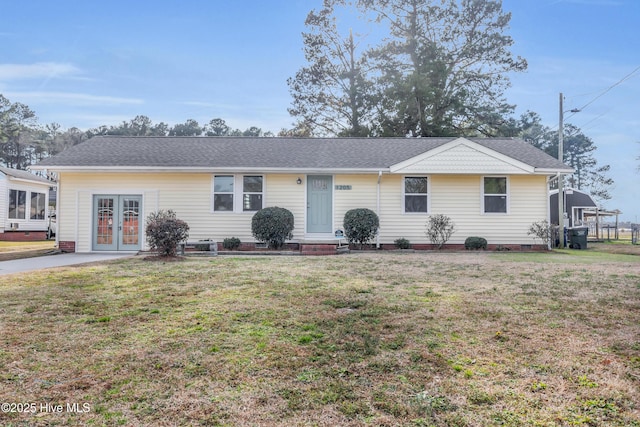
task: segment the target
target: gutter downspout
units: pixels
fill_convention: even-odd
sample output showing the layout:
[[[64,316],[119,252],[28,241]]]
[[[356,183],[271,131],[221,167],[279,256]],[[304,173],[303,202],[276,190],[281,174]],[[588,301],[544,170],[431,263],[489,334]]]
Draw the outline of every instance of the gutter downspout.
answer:
[[[60,212],[59,205],[61,200],[60,195],[60,190],[59,175],[57,176],[55,188],[56,187],[55,193],[56,191],[56,204],[55,208],[56,216],[56,223],[55,246],[56,248],[60,249],[60,231],[59,233],[60,227],[60,221],[59,216]]]
[[[551,204],[550,199],[551,201],[550,192],[550,181],[555,178],[552,176],[547,176],[546,180],[547,184],[546,190],[547,194],[547,210],[546,208],[547,216],[547,222],[549,226],[550,228],[551,226]],[[550,238],[547,244],[547,249],[550,250],[552,249],[552,242]]]
[[[380,219],[380,215],[381,193],[381,185],[382,171],[378,171],[377,190],[377,201],[376,214],[378,215],[378,219]],[[380,231],[378,228],[378,232],[376,236],[376,249],[380,249]]]

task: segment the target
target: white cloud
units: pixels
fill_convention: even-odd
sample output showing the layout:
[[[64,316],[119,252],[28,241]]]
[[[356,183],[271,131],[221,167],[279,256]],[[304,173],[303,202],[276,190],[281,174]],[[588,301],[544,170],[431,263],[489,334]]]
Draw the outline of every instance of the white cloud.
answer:
[[[134,116],[125,114],[85,114],[73,112],[69,112],[59,116],[59,121],[66,123],[72,123],[72,125],[80,129],[85,130],[102,126],[117,126],[123,122],[131,120]]]
[[[232,104],[216,103],[200,101],[185,101],[177,103],[179,104],[192,107],[210,108],[215,109],[239,109],[242,107]]]
[[[49,62],[43,62],[31,64],[0,64],[0,81],[22,80],[33,79],[45,79],[71,77],[76,77],[81,74],[81,70],[72,64]]]
[[[31,92],[8,92],[4,95],[10,99],[17,102],[39,104],[56,104],[72,106],[92,106],[90,105],[103,106],[134,105],[139,105],[144,104],[144,100],[136,98],[127,98],[108,96],[93,95],[80,93],[58,92],[48,92],[35,91]]]

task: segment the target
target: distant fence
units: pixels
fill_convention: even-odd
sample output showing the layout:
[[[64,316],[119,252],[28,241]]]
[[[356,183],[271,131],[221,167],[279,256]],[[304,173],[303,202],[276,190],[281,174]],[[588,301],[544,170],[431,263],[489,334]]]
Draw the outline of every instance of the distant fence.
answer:
[[[620,238],[619,230],[617,227],[610,225],[603,225],[601,228],[601,238],[604,239],[608,240],[608,241],[613,239],[615,240],[619,240]]]
[[[589,233],[588,235],[589,239],[596,241],[607,241],[618,240],[632,242],[635,244],[640,244],[640,224],[631,224],[631,228],[627,227],[619,227],[609,224],[604,224],[597,227],[594,223],[584,224],[589,227]]]
[[[605,241],[618,240],[630,242],[635,245],[640,245],[640,224],[632,224],[631,227],[621,228],[606,224],[598,227],[592,222],[584,223],[583,227],[588,227],[588,239],[591,241]],[[551,239],[552,247],[557,247],[560,241],[558,233],[558,225],[553,225],[551,232]],[[565,241],[567,246],[569,244],[567,234],[568,228],[565,228]]]

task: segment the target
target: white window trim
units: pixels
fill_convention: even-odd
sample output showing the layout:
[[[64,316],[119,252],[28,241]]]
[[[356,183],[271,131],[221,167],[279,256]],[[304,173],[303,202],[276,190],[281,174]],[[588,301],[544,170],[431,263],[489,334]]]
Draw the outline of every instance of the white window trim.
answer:
[[[237,188],[237,180],[235,175],[227,173],[222,173],[218,174],[213,174],[211,178],[211,195],[210,208],[210,212],[218,215],[223,214],[230,214],[234,213],[237,206],[236,197],[235,193]],[[229,211],[216,211],[214,206],[215,200],[215,194],[233,194],[233,210]],[[233,193],[227,192],[215,192],[215,176],[224,177],[229,176],[233,177]]]
[[[431,176],[427,175],[406,175],[402,177],[402,192],[401,199],[402,197],[401,208],[401,213],[404,215],[429,215],[431,211]],[[405,193],[405,182],[406,178],[427,178],[427,193],[408,193],[408,195],[414,195],[412,196],[421,195],[426,195],[427,199],[427,212],[406,212],[406,208],[405,203],[407,193]]]
[[[509,176],[503,175],[486,175],[481,177],[480,183],[481,203],[481,215],[498,216],[504,216],[510,214],[510,181]],[[485,212],[485,196],[503,196],[500,194],[484,194],[484,182],[485,178],[504,178],[506,181],[506,212]]]
[[[7,221],[12,223],[29,224],[43,224],[48,220],[47,213],[47,208],[49,200],[47,193],[49,189],[37,189],[31,188],[20,187],[16,188],[6,188],[6,202],[5,213]],[[10,206],[10,197],[11,191],[21,191],[26,193],[25,208],[25,218],[9,218]],[[44,219],[31,219],[32,195],[35,193],[44,195],[44,203],[45,213]]]
[[[262,194],[262,208],[266,207],[266,176],[262,174],[254,174],[250,173],[242,174],[220,173],[213,173],[211,179],[211,191],[210,212],[215,215],[244,214],[253,215],[256,211],[246,211],[243,209],[244,203],[244,185],[243,178],[246,176],[257,176],[262,177],[262,192],[246,192],[246,194]],[[215,183],[215,176],[233,176],[233,210],[229,211],[215,211],[214,207]],[[216,194],[231,194],[227,192],[220,192]]]

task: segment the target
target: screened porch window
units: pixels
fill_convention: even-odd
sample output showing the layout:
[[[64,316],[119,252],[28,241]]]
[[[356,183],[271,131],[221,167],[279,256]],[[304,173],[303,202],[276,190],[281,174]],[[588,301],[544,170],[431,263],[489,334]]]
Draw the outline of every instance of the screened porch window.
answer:
[[[26,219],[26,191],[16,190],[9,190],[9,206],[8,219]]]
[[[45,218],[46,205],[45,193],[30,192],[31,199],[30,212],[30,220],[44,220]]]

